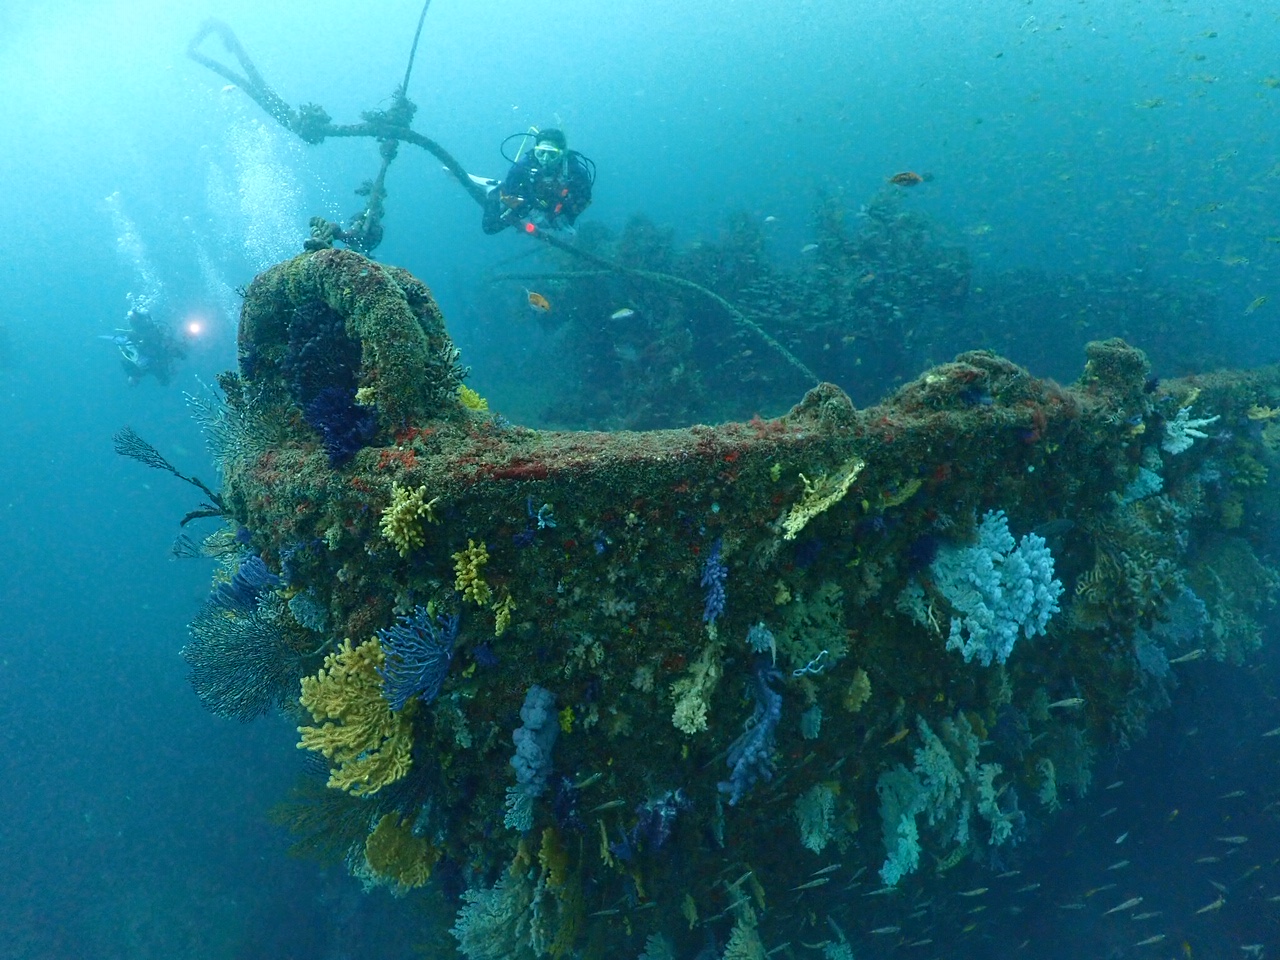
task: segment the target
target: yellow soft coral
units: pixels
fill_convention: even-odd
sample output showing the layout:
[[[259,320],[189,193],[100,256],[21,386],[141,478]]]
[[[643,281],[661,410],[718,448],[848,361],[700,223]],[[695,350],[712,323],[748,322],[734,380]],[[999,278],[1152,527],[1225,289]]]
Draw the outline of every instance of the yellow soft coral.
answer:
[[[487,400],[481,396],[478,392],[471,388],[461,384],[458,389],[458,398],[463,407],[478,412],[488,412],[489,406]]]
[[[843,499],[851,485],[865,466],[865,461],[855,456],[843,464],[834,476],[822,475],[813,483],[801,473],[800,478],[805,486],[801,500],[791,507],[782,520],[784,539],[793,540],[809,521]]]
[[[424,485],[414,489],[393,484],[391,504],[384,510],[380,523],[381,535],[391,542],[403,558],[426,542],[422,524],[423,519],[434,523],[438,521],[434,514],[434,508],[438,501],[438,497],[426,500],[427,489]]]
[[[401,819],[396,813],[388,813],[380,819],[374,830],[366,839],[365,854],[369,868],[377,878],[390,883],[398,894],[425,885],[442,852],[427,839],[414,835],[409,819]]]
[[[516,607],[516,603],[511,595],[507,593],[494,603],[492,608],[495,615],[495,637],[501,637],[509,626]]]
[[[707,643],[697,661],[692,664],[686,674],[672,684],[671,690],[675,703],[672,719],[673,725],[683,732],[691,735],[706,730],[710,698],[723,671],[719,643]]]
[[[372,794],[403,777],[411,766],[412,726],[408,711],[394,712],[382,694],[382,682],[378,672],[384,662],[383,652],[376,636],[354,648],[348,638],[338,650],[328,655],[316,676],[302,678],[300,702],[320,725],[298,727],[301,739],[297,747],[320,752],[330,760],[331,772],[327,785],[360,796]]]
[[[481,606],[488,604],[492,595],[490,588],[483,578],[483,567],[490,561],[485,542],[477,544],[469,538],[467,547],[453,554],[456,575],[455,588],[462,593],[464,600],[470,600]]]
[[[842,704],[846,710],[852,713],[857,713],[870,698],[872,691],[871,683],[867,674],[864,669],[858,669],[848,685],[842,697]]]

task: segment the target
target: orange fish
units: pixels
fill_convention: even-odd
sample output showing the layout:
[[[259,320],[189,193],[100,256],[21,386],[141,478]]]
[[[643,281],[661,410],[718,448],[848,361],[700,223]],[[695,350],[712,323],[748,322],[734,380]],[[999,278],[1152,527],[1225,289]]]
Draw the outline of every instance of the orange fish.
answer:
[[[539,293],[526,290],[527,296],[527,301],[530,308],[536,312],[547,313],[551,312],[551,306],[550,302],[546,297]]]
[[[889,178],[889,182],[896,185],[907,187],[913,186],[933,178],[928,174],[922,175],[909,171],[898,173]]]

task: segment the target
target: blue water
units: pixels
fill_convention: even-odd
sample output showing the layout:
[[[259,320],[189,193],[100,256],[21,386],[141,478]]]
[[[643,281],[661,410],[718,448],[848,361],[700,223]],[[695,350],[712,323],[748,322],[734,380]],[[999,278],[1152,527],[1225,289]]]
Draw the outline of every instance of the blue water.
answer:
[[[299,248],[310,215],[344,219],[358,208],[350,190],[377,170],[368,141],[304,146],[270,123],[252,102],[182,54],[204,16],[225,19],[287,102],[317,101],[339,122],[390,102],[421,6],[414,0],[286,3],[50,2],[0,9],[0,160],[5,248],[0,267],[0,539],[8,568],[0,584],[0,864],[0,958],[416,956],[395,928],[414,907],[285,855],[289,841],[265,816],[292,784],[293,729],[273,718],[244,727],[207,716],[188,688],[178,650],[209,583],[206,566],[168,559],[188,490],[112,453],[111,434],[129,423],[186,470],[214,475],[182,396],[234,363],[235,288]],[[1016,269],[1147,277],[1211,294],[1239,366],[1277,360],[1280,174],[1277,134],[1280,16],[1248,2],[806,0],[770,5],[723,0],[434,0],[408,94],[419,105],[416,124],[476,172],[500,176],[499,139],[532,124],[559,124],[600,169],[590,219],[618,227],[636,211],[675,229],[679,243],[716,237],[736,210],[771,220],[769,255],[783,265],[801,258],[819,190],[856,209],[900,169],[932,173],[907,201],[969,247],[977,275]],[[1275,810],[1276,754],[1258,734],[1280,725],[1274,648],[1244,672],[1210,666],[1138,748],[1100,766],[1092,796],[1061,815],[1024,872],[1044,887],[1004,915],[1003,940],[955,948],[990,957],[1200,956],[1280,956],[1280,907],[1255,894],[1250,911],[1193,912],[1218,893],[1182,868],[1223,834],[1251,836],[1222,883],[1280,856]],[[482,236],[476,207],[426,154],[405,147],[391,172],[383,261],[405,266],[432,286],[479,387],[497,406],[532,416],[533,371],[517,363],[532,335],[476,316],[485,272],[522,250],[519,236]],[[197,328],[172,386],[128,385],[106,340],[133,303]],[[1170,939],[1151,948],[1059,903],[1107,880],[1106,865],[1130,858]],[[1249,794],[1237,809],[1215,799],[1240,788]],[[875,942],[859,946],[858,957],[893,953]]]

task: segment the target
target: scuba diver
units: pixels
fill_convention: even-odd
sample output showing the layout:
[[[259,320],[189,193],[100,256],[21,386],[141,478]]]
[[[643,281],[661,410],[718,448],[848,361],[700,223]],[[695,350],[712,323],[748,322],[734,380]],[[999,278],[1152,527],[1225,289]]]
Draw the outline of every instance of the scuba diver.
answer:
[[[113,335],[100,335],[101,339],[109,340],[117,346],[121,357],[122,366],[131,385],[136,385],[146,376],[153,376],[162,385],[169,385],[175,362],[186,357],[185,348],[168,327],[154,319],[145,307],[130,308],[127,317],[128,327],[116,330]]]
[[[572,236],[575,219],[590,205],[595,175],[595,164],[579,152],[568,149],[565,135],[558,129],[534,130],[515,134],[504,140],[504,144],[517,137],[525,138],[515,158],[510,158],[512,165],[504,181],[471,178],[489,189],[484,208],[482,227],[486,234],[496,234],[509,226],[520,225],[529,234],[541,229],[560,232]],[[532,150],[524,151],[531,138],[534,144]]]

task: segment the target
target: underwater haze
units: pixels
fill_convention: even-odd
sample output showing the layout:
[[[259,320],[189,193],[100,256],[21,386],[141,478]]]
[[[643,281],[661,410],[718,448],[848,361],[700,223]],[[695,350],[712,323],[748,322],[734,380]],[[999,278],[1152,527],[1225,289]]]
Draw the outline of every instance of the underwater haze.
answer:
[[[1064,384],[1081,376],[1085,342],[1121,335],[1149,356],[1152,380],[1280,362],[1280,6],[1234,0],[790,0],[431,0],[405,95],[417,106],[413,124],[476,176],[504,177],[503,138],[555,126],[597,167],[592,203],[563,242],[648,272],[682,276],[738,312],[635,284],[593,287],[519,230],[485,236],[479,206],[435,156],[404,142],[388,171],[378,262],[405,268],[431,288],[476,389],[509,422],[540,429],[668,429],[785,412],[817,380],[834,382],[864,408],[963,350],[990,349]],[[208,517],[178,524],[205,497],[180,479],[116,454],[112,439],[127,424],[185,475],[218,490],[220,476],[187,397],[212,398],[219,373],[237,367],[237,326],[246,288],[260,272],[302,252],[314,216],[343,225],[367,202],[354,191],[379,172],[378,144],[364,136],[308,144],[271,118],[240,87],[185,55],[207,17],[225,22],[286,105],[321,104],[337,124],[393,107],[423,6],[416,0],[170,3],[165,0],[51,0],[0,9],[0,179],[6,238],[0,318],[0,540],[14,564],[0,586],[0,857],[0,959],[448,957],[450,914],[289,852],[294,839],[270,815],[306,770],[294,716],[276,710],[247,724],[209,714],[192,690],[182,651],[216,566],[193,545],[216,528]],[[1036,821],[1002,865],[964,863],[964,887],[931,855],[897,893],[871,899],[874,872],[845,894],[850,914],[877,918],[860,926],[812,923],[766,944],[790,957],[1280,958],[1280,668],[1273,603],[1279,576],[1256,613],[1258,642],[1233,663],[1193,657],[1166,710],[1098,752],[1091,786]],[[1260,568],[1280,564],[1280,518],[1246,511]],[[166,331],[163,348],[143,343],[129,311],[149,313]],[[1222,430],[1249,440],[1269,428],[1270,407]],[[814,314],[815,291],[839,288],[851,313]],[[917,730],[905,701],[876,744]],[[848,848],[882,850],[874,816]],[[708,927],[702,957],[721,957],[725,929]],[[200,51],[236,67],[215,36]]]

